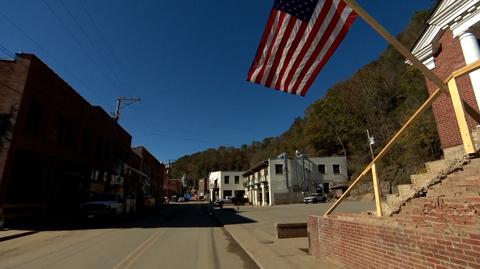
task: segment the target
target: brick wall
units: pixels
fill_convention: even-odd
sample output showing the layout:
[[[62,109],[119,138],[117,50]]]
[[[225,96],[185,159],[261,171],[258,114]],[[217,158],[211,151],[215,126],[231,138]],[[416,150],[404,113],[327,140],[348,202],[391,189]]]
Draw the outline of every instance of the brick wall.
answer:
[[[310,249],[311,254],[320,258],[333,260],[348,268],[439,268],[480,268],[480,231],[475,228],[468,230],[428,228],[420,227],[413,225],[407,226],[398,219],[392,218],[378,218],[370,216],[348,215],[344,214],[325,217],[310,216],[308,220],[308,226]]]
[[[15,125],[22,100],[22,94],[24,90],[29,68],[30,68],[30,59],[17,59],[16,61],[4,60],[0,60],[0,114],[8,115],[8,121],[9,121],[6,133],[0,135],[0,205],[5,197],[6,175],[5,169],[8,165],[9,161],[7,157],[11,147]]]
[[[274,204],[276,205],[287,204],[298,203],[302,203],[303,201],[304,196],[302,193],[298,192],[289,192],[287,193],[274,193]]]
[[[78,208],[78,202],[83,194],[80,189],[87,190],[91,180],[92,171],[98,171],[100,180],[104,173],[111,173],[117,159],[127,163],[132,138],[119,124],[113,124],[110,116],[100,107],[92,106],[45,64],[33,55],[19,53],[14,61],[0,61],[0,81],[15,90],[0,85],[0,113],[11,113],[13,107],[15,111],[13,119],[10,141],[3,144],[3,148],[0,152],[0,203],[26,203],[41,202],[56,206],[65,206],[69,203],[70,208]]]
[[[456,120],[452,102],[448,96],[443,95],[433,103],[433,111],[441,143],[443,149],[457,146],[462,144],[460,133]],[[454,71],[466,65],[459,39],[453,37],[451,31],[446,31],[440,39],[441,50],[435,58],[435,69],[432,70],[444,81]],[[457,84],[462,98],[474,108],[478,109],[470,79],[468,75],[457,78]],[[438,88],[428,79],[426,82],[430,94]],[[468,122],[471,129],[477,125],[473,119],[468,116]]]

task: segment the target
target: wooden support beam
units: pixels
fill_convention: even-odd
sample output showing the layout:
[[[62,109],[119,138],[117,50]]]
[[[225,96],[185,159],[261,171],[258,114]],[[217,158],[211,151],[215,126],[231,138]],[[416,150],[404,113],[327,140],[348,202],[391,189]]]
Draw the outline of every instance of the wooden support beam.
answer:
[[[365,10],[354,0],[342,0],[346,3],[364,20],[376,31],[391,45],[398,50],[398,52],[404,56],[411,64],[421,72],[438,87],[438,88],[447,93],[449,91],[447,86],[435,73],[430,70],[409,51],[397,38],[392,35],[378,22]]]
[[[455,71],[448,77],[446,81],[448,82],[449,81],[453,78],[457,78],[464,75],[468,74],[478,69],[480,69],[480,60],[478,60],[461,68]]]
[[[465,113],[464,105],[459,93],[455,78],[452,78],[448,83],[450,94],[454,109],[462,140],[466,154],[474,154],[476,151],[475,145],[472,134],[469,128]]]
[[[373,163],[371,168],[373,183],[375,199],[376,209],[376,213],[378,217],[381,217],[383,215],[381,201],[381,193],[379,185],[379,180],[376,165],[377,164]]]

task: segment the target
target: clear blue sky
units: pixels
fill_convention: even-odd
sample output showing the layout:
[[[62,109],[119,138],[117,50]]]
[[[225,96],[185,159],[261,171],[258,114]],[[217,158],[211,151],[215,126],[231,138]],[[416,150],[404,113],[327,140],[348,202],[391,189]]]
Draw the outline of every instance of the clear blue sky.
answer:
[[[87,0],[0,0],[0,44],[14,52],[18,51],[36,54],[92,104],[101,106],[108,112],[113,112],[116,96],[139,96],[143,102],[124,108],[120,123],[133,137],[133,145],[144,145],[161,160],[166,161],[209,148],[221,146],[238,146],[280,134],[287,130],[295,118],[303,115],[306,108],[325,93],[335,83],[346,79],[362,66],[375,59],[386,47],[386,43],[361,20],[357,20],[343,43],[321,73],[306,97],[293,96],[246,82],[246,75],[253,58],[267,18],[274,0],[197,0],[177,1],[155,0],[111,0],[107,1]],[[360,0],[361,4],[393,33],[397,34],[405,28],[414,12],[431,7],[432,0]]]

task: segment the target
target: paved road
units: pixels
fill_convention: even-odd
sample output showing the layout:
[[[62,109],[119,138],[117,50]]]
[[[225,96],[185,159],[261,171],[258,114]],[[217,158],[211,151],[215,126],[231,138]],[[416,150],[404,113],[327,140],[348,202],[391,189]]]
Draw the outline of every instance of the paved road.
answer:
[[[204,268],[208,269],[225,268],[258,268],[255,264],[226,231],[223,227],[219,227],[201,204],[186,204],[170,205],[148,216],[139,219],[81,225],[76,225],[67,229],[56,228],[49,231],[43,231],[36,234],[0,243],[0,269],[7,268],[86,268],[90,269],[103,268],[123,269],[128,268]]]

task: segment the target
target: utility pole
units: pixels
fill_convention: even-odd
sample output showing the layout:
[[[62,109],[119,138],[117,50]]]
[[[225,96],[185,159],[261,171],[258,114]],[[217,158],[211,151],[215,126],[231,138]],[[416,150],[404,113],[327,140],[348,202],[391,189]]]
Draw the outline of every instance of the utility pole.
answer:
[[[120,113],[121,109],[127,106],[141,101],[141,99],[137,97],[122,97],[122,96],[117,98],[117,103],[115,112],[113,116],[114,121],[117,122],[118,122],[120,117]]]

